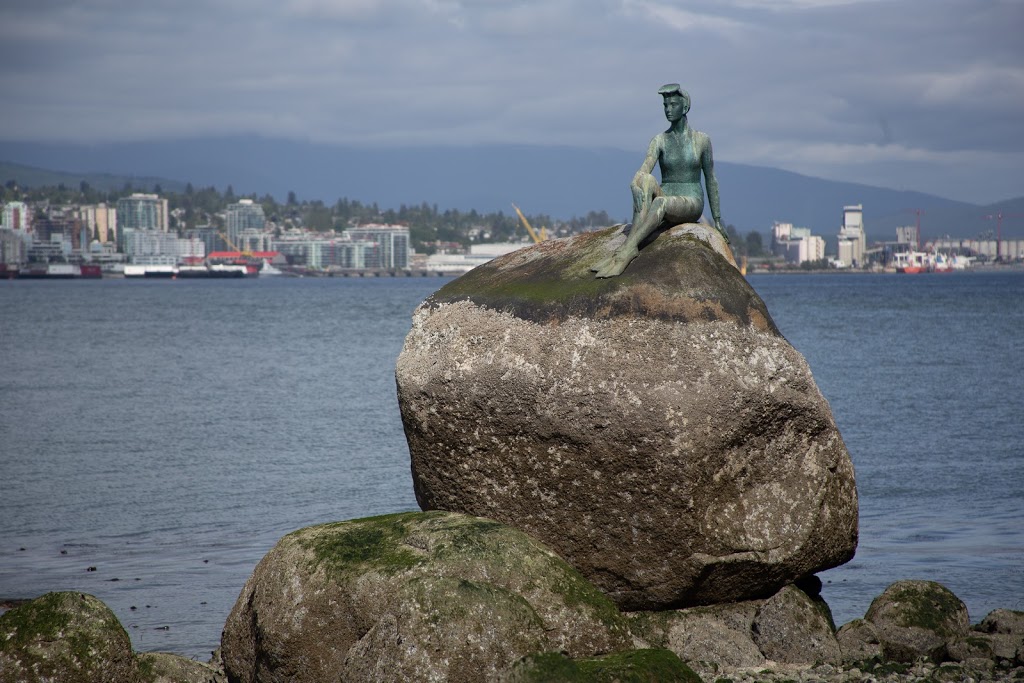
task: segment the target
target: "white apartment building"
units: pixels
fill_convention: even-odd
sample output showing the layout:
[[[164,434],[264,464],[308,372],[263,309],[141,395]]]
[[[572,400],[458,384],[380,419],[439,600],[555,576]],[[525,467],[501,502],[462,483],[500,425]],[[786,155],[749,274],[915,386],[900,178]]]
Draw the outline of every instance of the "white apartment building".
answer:
[[[0,220],[0,227],[11,230],[28,231],[31,226],[31,211],[26,203],[18,201],[14,201],[8,203],[3,206],[2,215],[2,220]]]
[[[363,267],[370,268],[392,270],[401,270],[409,268],[410,243],[409,228],[402,226],[368,224],[368,225],[347,229],[342,232],[343,238],[355,241],[377,242],[378,247],[376,260]]]
[[[248,248],[240,243],[242,234],[251,235],[263,232],[266,222],[263,206],[250,199],[241,199],[236,203],[230,204],[225,211],[225,228],[228,238],[233,245],[242,250]]]
[[[791,223],[774,222],[772,232],[772,253],[777,256],[781,256],[789,263],[798,265],[805,262],[825,259],[825,240],[819,236],[812,235],[810,228],[796,227]]]
[[[205,258],[206,253],[204,241],[196,237],[180,238],[175,235],[153,230],[144,230],[124,229],[123,234],[124,252],[129,261],[134,264],[157,265],[175,265],[187,258]]]

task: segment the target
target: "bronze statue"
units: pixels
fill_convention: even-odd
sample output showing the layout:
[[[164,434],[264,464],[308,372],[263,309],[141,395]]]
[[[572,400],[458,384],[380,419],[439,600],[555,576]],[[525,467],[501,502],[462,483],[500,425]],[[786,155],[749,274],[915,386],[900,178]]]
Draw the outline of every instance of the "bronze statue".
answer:
[[[728,244],[729,240],[722,226],[718,186],[714,173],[711,141],[707,135],[688,127],[686,116],[690,107],[690,96],[677,84],[667,84],[657,91],[663,96],[665,116],[670,123],[669,129],[653,138],[642,166],[633,178],[631,185],[633,200],[633,223],[626,242],[609,257],[592,268],[599,279],[618,276],[638,254],[640,245],[648,236],[677,224],[697,222],[702,215],[704,207],[704,189],[701,183],[702,172],[706,181],[708,198],[715,227]],[[660,165],[662,181],[660,185],[652,174],[656,162]]]

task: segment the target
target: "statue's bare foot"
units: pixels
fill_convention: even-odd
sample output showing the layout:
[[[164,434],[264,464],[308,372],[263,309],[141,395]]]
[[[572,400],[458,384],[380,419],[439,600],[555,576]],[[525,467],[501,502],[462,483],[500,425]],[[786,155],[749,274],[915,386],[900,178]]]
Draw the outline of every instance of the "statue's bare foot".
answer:
[[[598,272],[607,267],[611,264],[614,258],[615,254],[613,254],[599,261],[589,269],[593,272]]]
[[[629,264],[639,253],[635,248],[627,251],[621,248],[613,254],[611,259],[602,265],[602,266],[596,273],[596,278],[608,278],[617,276],[621,274]]]

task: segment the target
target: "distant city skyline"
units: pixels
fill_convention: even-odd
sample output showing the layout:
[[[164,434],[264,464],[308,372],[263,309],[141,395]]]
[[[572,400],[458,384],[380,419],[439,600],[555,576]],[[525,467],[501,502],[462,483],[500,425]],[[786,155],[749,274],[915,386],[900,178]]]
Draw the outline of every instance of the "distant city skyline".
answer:
[[[664,124],[657,87],[679,81],[692,95],[691,125],[712,135],[717,159],[783,169],[825,178],[929,193],[969,202],[989,203],[1024,195],[1024,51],[1019,47],[1024,5],[1018,0],[697,0],[684,4],[673,0],[300,0],[245,3],[154,0],[148,3],[15,0],[0,6],[0,140],[100,142],[179,139],[234,134],[316,142],[382,146],[513,144],[642,150]]]

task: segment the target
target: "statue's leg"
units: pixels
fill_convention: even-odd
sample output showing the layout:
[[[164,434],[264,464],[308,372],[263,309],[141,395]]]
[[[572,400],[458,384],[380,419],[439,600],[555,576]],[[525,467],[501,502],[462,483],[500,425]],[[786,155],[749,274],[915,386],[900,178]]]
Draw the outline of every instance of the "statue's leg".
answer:
[[[610,261],[603,263],[601,268],[597,270],[596,277],[601,278],[613,277],[621,274],[632,260],[636,258],[639,253],[639,245],[656,229],[661,225],[664,219],[667,202],[667,198],[663,196],[658,196],[653,198],[647,210],[643,212],[638,221],[634,223],[625,243],[616,250]]]
[[[630,186],[633,200],[633,211],[632,224],[637,225],[649,211],[652,203],[655,198],[662,195],[661,188],[654,176],[648,173],[638,172],[635,176]]]
[[[652,174],[641,172],[635,175],[630,185],[633,204],[633,216],[630,233],[626,244],[629,244],[637,230],[637,226],[644,222],[645,217],[649,214],[654,199],[662,195],[661,189],[657,181]],[[613,254],[594,265],[591,270],[598,273],[598,277],[611,277],[600,273],[607,271],[620,254],[624,245]]]

